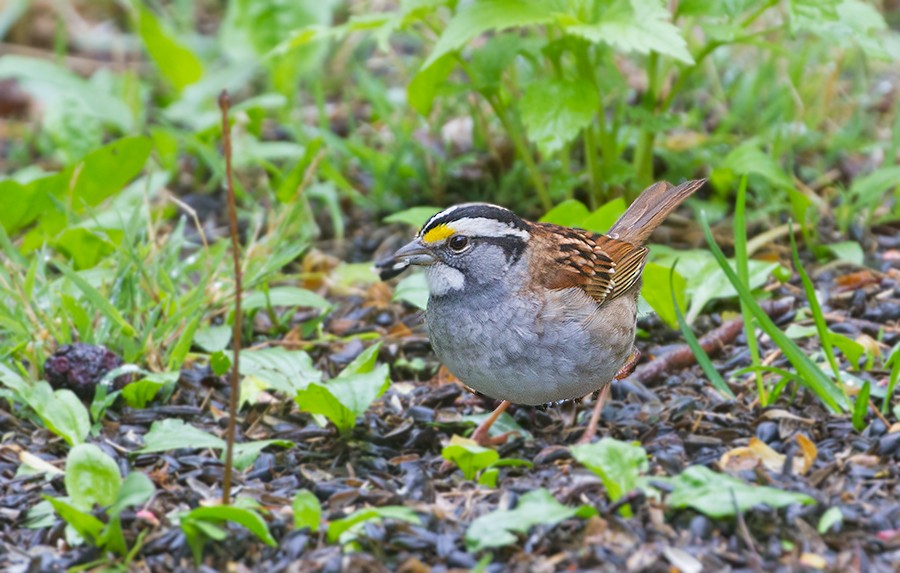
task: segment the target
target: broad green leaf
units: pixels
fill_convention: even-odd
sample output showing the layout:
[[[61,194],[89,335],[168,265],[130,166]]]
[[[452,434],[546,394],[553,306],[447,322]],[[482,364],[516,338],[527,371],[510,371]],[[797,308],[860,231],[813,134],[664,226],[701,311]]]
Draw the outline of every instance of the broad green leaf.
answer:
[[[570,227],[581,227],[590,214],[588,208],[581,202],[575,199],[567,199],[558,204],[545,214],[539,221]]]
[[[326,309],[331,307],[331,303],[319,295],[311,291],[296,287],[283,286],[271,288],[266,292],[259,290],[245,293],[241,306],[244,311],[248,311],[270,307],[305,307]]]
[[[144,447],[137,452],[147,453],[187,448],[188,449],[196,449],[209,448],[220,449],[225,447],[225,441],[207,432],[186,423],[182,419],[170,418],[154,422],[144,437]]]
[[[498,460],[500,456],[495,450],[478,445],[475,441],[454,435],[447,446],[442,447],[441,455],[444,459],[453,462],[461,470],[465,479],[470,480],[474,479],[478,471],[486,468]]]
[[[900,165],[888,167],[882,167],[866,175],[854,178],[849,190],[851,194],[860,205],[867,207],[873,207],[881,204],[884,194],[891,189],[900,185]]]
[[[233,462],[234,466],[239,472],[251,467],[265,447],[274,445],[287,448],[293,447],[295,443],[288,440],[272,439],[261,440],[237,443],[234,444],[234,455]],[[223,446],[222,457],[224,458],[225,454],[225,450]]]
[[[155,486],[149,477],[141,471],[132,471],[123,480],[114,504],[108,511],[108,515],[118,515],[124,508],[138,506],[144,504],[152,497],[155,492]]]
[[[347,543],[364,522],[373,520],[392,519],[420,525],[421,521],[417,514],[411,509],[404,506],[382,506],[384,507],[360,509],[345,518],[333,521],[328,525],[327,538],[330,543],[338,542]]]
[[[278,545],[271,535],[264,519],[255,511],[249,509],[233,506],[221,506],[199,507],[192,510],[181,518],[182,528],[186,523],[200,522],[204,521],[216,524],[226,521],[238,524],[244,527],[266,544],[273,547]]]
[[[232,336],[233,330],[231,326],[226,323],[221,325],[211,325],[197,330],[193,339],[194,344],[206,351],[212,353],[225,350],[230,342]]]
[[[139,135],[121,138],[93,151],[77,164],[63,173],[69,173],[70,182],[73,186],[73,197],[76,202],[82,201],[90,206],[95,206],[114,194],[119,192],[132,180],[139,175],[145,164],[152,149],[152,141],[146,136]],[[73,207],[77,208],[81,206],[77,203]]]
[[[386,223],[405,223],[417,229],[421,228],[430,218],[441,210],[439,207],[423,206],[410,208],[388,216],[382,220]]]
[[[620,51],[647,54],[652,51],[671,57],[687,64],[693,64],[694,60],[687,48],[687,44],[679,29],[670,22],[671,16],[665,4],[659,0],[597,0],[594,5],[594,13],[589,21],[585,22],[566,16],[559,18],[567,34],[578,36],[594,43],[606,43]]]
[[[837,525],[838,527],[843,521],[843,513],[839,507],[831,507],[820,517],[817,527],[817,531],[822,535],[828,533],[830,529]]]
[[[371,372],[375,367],[379,352],[382,344],[379,342],[368,347],[355,358],[340,372],[339,377],[357,374],[363,374]]]
[[[561,504],[545,489],[541,488],[522,495],[516,508],[511,510],[500,510],[475,518],[465,533],[466,548],[471,552],[493,547],[500,547],[517,542],[516,533],[527,533],[532,526],[541,525],[551,527],[566,519],[577,516],[584,518],[596,515],[596,510],[585,504],[578,508],[571,508]]]
[[[311,532],[315,533],[319,530],[322,519],[322,511],[320,502],[316,495],[307,489],[302,489],[295,494],[292,504],[294,519],[294,525],[295,529],[309,528]]]
[[[84,442],[90,430],[90,419],[89,412],[75,394],[69,390],[65,389],[54,391],[47,382],[42,381],[35,383],[23,383],[13,388],[18,397],[36,413],[48,430],[61,437],[71,446],[75,446]],[[9,386],[11,381],[15,384],[15,378],[9,375],[12,371],[7,370],[3,379],[4,384]],[[0,374],[5,373],[0,369]]]
[[[682,308],[685,304],[685,293],[687,282],[681,274],[675,272],[670,283],[670,269],[655,263],[647,263],[644,268],[641,294],[649,305],[670,328],[677,329],[678,325],[675,307],[673,305],[671,292],[674,290],[677,303]]]
[[[406,302],[417,308],[424,310],[427,308],[429,293],[426,278],[424,272],[414,272],[402,279],[395,288],[392,300]]]
[[[641,447],[633,443],[622,442],[611,438],[603,438],[599,442],[574,446],[571,451],[574,458],[600,477],[611,501],[617,501],[625,494],[637,488],[642,474],[646,472],[648,467],[646,451]],[[623,515],[630,517],[630,509],[624,506],[620,510]]]
[[[122,389],[121,394],[127,405],[132,408],[144,408],[146,404],[153,400],[161,389],[165,387],[174,385],[177,381],[179,376],[179,372],[148,373],[143,379],[128,384]]]
[[[324,415],[336,426],[340,433],[344,434],[355,426],[356,418],[364,413],[375,399],[381,396],[390,384],[388,365],[380,365],[369,373],[342,375],[324,384],[312,383],[305,389],[298,392],[295,399],[301,411]]]
[[[735,516],[735,511],[744,512],[761,503],[777,509],[795,503],[811,504],[816,501],[808,495],[785,491],[769,487],[748,485],[739,479],[723,474],[717,473],[704,466],[690,466],[680,474],[668,480],[675,488],[666,500],[669,507],[675,509],[691,508],[713,518],[721,518]]]
[[[209,358],[209,365],[213,372],[217,376],[224,376],[231,369],[232,363],[231,355],[224,351],[218,351],[211,354]]]
[[[421,68],[428,68],[444,55],[460,48],[470,40],[490,30],[502,30],[510,28],[550,23],[554,20],[553,7],[550,3],[539,0],[480,0],[470,3],[462,4],[443,32],[431,53]]]
[[[50,503],[54,509],[64,521],[74,528],[82,538],[93,541],[99,540],[102,531],[104,527],[103,522],[89,513],[81,510],[77,508],[63,499],[44,496],[44,499]]]
[[[489,436],[494,437],[507,433],[515,433],[527,440],[533,439],[533,435],[529,431],[525,429],[510,415],[506,411],[489,427]],[[463,416],[462,421],[473,423],[476,427],[485,421],[491,414],[489,411],[481,414],[474,414]]]
[[[441,89],[446,89],[447,79],[454,68],[456,63],[451,54],[445,54],[432,64],[419,70],[407,85],[407,100],[410,106],[421,115],[426,117],[430,114],[435,97],[440,93]]]
[[[606,233],[613,225],[626,211],[626,207],[624,199],[620,197],[608,202],[593,212],[584,220],[582,225],[584,229],[595,232],[602,233]]]
[[[860,244],[856,241],[845,241],[826,245],[826,247],[834,256],[837,260],[847,262],[857,266],[864,266],[864,253]]]
[[[574,139],[582,130],[591,124],[599,104],[599,95],[591,82],[583,79],[569,80],[547,79],[543,81],[532,82],[526,89],[519,103],[522,119],[529,139],[536,144],[543,154],[549,155],[561,149],[566,144]]]
[[[254,378],[262,382],[261,386],[279,391],[293,397],[298,390],[304,389],[311,382],[321,381],[322,373],[315,368],[311,358],[306,352],[299,350],[290,350],[280,347],[257,350],[242,350],[240,357],[240,372],[243,376]]]
[[[855,430],[860,431],[865,429],[866,422],[865,418],[868,411],[869,406],[870,390],[871,386],[869,381],[865,381],[861,389],[855,399],[852,417],[852,423]]]
[[[109,507],[116,501],[122,480],[116,462],[95,445],[91,444],[81,444],[74,447],[67,455],[65,475],[64,479],[67,493],[71,499],[73,506],[83,511],[91,511],[96,504],[102,507]]]
[[[132,3],[136,12],[137,26],[141,38],[148,53],[162,75],[178,92],[199,80],[203,74],[203,65],[196,55],[176,38],[160,23],[155,14],[139,0]]]
[[[792,32],[796,32],[801,29],[811,27],[825,21],[834,21],[838,19],[838,14],[837,7],[841,0],[789,0],[787,3],[790,26]]]

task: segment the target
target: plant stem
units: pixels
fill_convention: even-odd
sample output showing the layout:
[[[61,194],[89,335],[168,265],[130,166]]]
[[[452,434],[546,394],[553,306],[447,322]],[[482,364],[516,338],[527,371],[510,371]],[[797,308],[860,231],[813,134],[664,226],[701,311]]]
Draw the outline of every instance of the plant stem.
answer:
[[[235,303],[233,333],[233,352],[229,404],[229,415],[226,433],[226,452],[223,485],[222,504],[230,505],[233,468],[233,453],[236,429],[237,407],[239,399],[239,360],[241,348],[242,316],[241,308],[242,288],[242,278],[235,197],[232,173],[232,157],[230,127],[228,119],[229,101],[227,90],[223,90],[219,98],[219,105],[222,116],[222,128],[225,160],[228,207],[235,285]]]
[[[615,141],[606,128],[606,121],[601,87],[596,75],[590,52],[590,46],[586,43],[582,43],[576,52],[579,74],[591,82],[597,94],[598,109],[597,114],[597,127],[599,131],[601,151],[598,163],[597,141],[594,131],[593,123],[583,130],[585,161],[588,165],[591,178],[590,206],[593,211],[599,199],[607,200],[606,185],[603,178],[608,171],[608,167],[615,154]]]
[[[640,130],[634,158],[634,168],[637,181],[642,187],[651,184],[653,177],[653,150],[655,138],[655,130],[645,127]],[[642,107],[651,114],[657,114],[657,99],[659,79],[659,58],[657,52],[651,52],[647,60],[647,68],[648,86],[643,98]]]
[[[526,166],[544,209],[548,210],[552,208],[552,203],[539,169],[521,131],[512,119],[508,116],[506,107],[501,102],[499,96],[490,97],[486,94],[483,94],[491,106],[511,140],[520,158]]]

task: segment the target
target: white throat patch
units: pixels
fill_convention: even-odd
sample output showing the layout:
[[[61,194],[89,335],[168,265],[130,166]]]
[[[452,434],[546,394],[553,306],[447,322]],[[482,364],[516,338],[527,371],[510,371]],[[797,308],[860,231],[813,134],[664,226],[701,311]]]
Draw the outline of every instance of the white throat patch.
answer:
[[[453,290],[459,290],[463,288],[465,280],[462,272],[447,265],[441,263],[437,263],[426,267],[426,281],[428,285],[429,293],[433,296],[441,296],[446,294]]]

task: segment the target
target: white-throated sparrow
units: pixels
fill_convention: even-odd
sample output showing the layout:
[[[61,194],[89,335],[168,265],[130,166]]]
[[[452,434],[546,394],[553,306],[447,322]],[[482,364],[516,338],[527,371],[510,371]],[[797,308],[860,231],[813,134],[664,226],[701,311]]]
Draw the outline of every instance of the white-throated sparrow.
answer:
[[[706,182],[698,179],[675,187],[662,181],[645,190],[605,235],[551,224],[525,221],[506,208],[479,202],[453,206],[431,217],[412,241],[378,264],[383,279],[397,275],[410,265],[424,266],[430,295],[425,317],[432,345],[439,359],[464,383],[489,397],[505,400],[489,419],[477,429],[473,439],[486,441],[488,428],[510,402],[530,405],[579,398],[603,388],[584,439],[591,440],[610,382],[637,360],[633,347],[641,274],[649,251],[642,245],[671,211]]]

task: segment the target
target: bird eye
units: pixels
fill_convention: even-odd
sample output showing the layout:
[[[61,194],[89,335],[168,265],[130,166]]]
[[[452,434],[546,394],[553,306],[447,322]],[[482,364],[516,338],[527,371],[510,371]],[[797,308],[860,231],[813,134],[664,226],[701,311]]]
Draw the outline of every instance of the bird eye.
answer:
[[[451,237],[448,243],[449,248],[456,252],[461,252],[467,247],[468,243],[468,238],[464,236],[460,235],[456,235]]]

